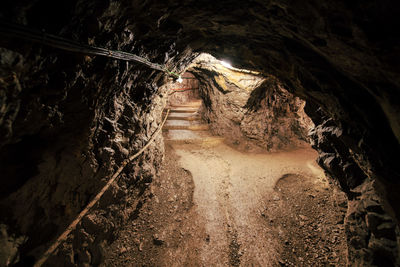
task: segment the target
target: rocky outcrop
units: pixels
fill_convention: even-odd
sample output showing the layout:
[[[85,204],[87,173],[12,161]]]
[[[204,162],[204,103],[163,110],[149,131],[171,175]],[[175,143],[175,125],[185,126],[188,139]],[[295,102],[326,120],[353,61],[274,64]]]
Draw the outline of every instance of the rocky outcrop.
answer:
[[[395,221],[384,209],[384,204],[382,199],[376,189],[377,182],[367,176],[361,169],[354,159],[352,153],[343,143],[340,138],[343,134],[343,130],[331,119],[327,119],[311,131],[312,143],[313,147],[319,151],[318,163],[325,169],[328,176],[335,180],[348,197],[348,208],[345,220],[346,233],[348,244],[348,262],[356,266],[396,266],[399,261],[399,250],[398,241],[400,238],[399,228]]]
[[[202,54],[188,67],[200,81],[200,93],[204,102],[202,117],[208,122],[213,133],[224,136],[226,141],[240,149],[258,151],[275,151],[292,149],[304,146],[308,141],[308,132],[313,125],[311,121],[304,112],[305,102],[289,93],[275,77],[271,76],[264,77],[258,73],[223,66],[220,61],[209,55]]]

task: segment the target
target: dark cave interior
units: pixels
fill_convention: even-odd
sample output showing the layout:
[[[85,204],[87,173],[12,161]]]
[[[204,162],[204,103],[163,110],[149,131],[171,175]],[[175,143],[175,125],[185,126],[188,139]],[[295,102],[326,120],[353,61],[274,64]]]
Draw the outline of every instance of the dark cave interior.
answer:
[[[110,1],[79,0],[63,1],[33,0],[5,0],[0,11],[0,186],[1,266],[30,266],[37,260],[106,183],[127,158],[142,148],[161,124],[168,101],[179,94],[169,95],[176,84],[176,77],[140,64],[99,56],[71,52],[7,35],[7,23],[22,25],[86,45],[135,54],[182,76],[185,84],[193,78],[203,102],[202,115],[215,135],[227,135],[232,145],[240,143],[237,148],[277,151],[309,142],[318,153],[318,163],[332,182],[338,185],[347,197],[347,212],[344,220],[347,249],[347,266],[400,266],[400,163],[400,77],[399,54],[400,3],[393,1],[233,1],[184,1],[134,0]],[[101,266],[103,248],[114,239],[120,227],[138,216],[142,202],[137,202],[147,191],[160,170],[165,155],[164,140],[160,134],[142,155],[126,165],[117,182],[110,187],[93,209],[92,214],[85,216],[68,239],[49,260],[48,265],[57,262],[62,266]],[[230,60],[233,66],[254,72],[252,90],[240,90],[240,79],[235,83],[217,68],[209,66],[216,58]],[[201,53],[209,53],[213,58],[198,58]],[[90,260],[82,256],[87,251],[91,252]],[[137,208],[128,210],[123,208],[134,204]]]

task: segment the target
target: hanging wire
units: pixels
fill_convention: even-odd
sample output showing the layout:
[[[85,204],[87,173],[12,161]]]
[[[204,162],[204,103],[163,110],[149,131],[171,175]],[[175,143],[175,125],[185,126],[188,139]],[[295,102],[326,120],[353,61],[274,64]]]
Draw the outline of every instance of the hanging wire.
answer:
[[[0,36],[3,38],[14,38],[37,43],[67,51],[79,53],[88,55],[103,56],[120,60],[131,61],[139,63],[153,69],[164,72],[171,76],[178,78],[181,76],[174,72],[168,70],[166,66],[151,62],[144,58],[133,54],[121,51],[86,45],[55,35],[29,28],[25,26],[0,20]]]

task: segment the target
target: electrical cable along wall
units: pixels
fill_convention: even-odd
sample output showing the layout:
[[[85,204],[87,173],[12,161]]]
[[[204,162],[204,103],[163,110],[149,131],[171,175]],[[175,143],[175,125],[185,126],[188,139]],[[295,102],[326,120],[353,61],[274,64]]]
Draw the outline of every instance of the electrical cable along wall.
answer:
[[[103,48],[80,44],[79,42],[73,41],[56,35],[50,34],[24,26],[2,20],[0,20],[0,36],[5,39],[16,39],[43,44],[44,45],[60,49],[71,52],[97,56],[103,56],[115,59],[135,62],[156,70],[164,72],[168,75],[177,78],[175,79],[180,79],[180,75],[168,69],[165,65],[163,66],[159,64],[151,62],[146,59],[130,53]]]
[[[172,71],[168,70],[167,66],[151,62],[145,58],[129,53],[121,51],[116,51],[104,48],[96,47],[87,45],[55,35],[50,34],[24,26],[8,22],[0,19],[0,36],[1,40],[10,41],[21,40],[28,43],[36,43],[70,52],[95,56],[102,56],[114,59],[135,62],[158,71],[164,72],[169,76],[180,79],[180,75]],[[34,266],[40,266],[45,263],[50,256],[55,252],[59,245],[67,239],[69,235],[91,209],[100,199],[109,188],[116,181],[127,164],[133,161],[151,145],[160,133],[170,110],[168,110],[164,119],[147,143],[137,152],[123,161],[117,171],[112,175],[104,186],[69,225],[51,244],[36,262]]]

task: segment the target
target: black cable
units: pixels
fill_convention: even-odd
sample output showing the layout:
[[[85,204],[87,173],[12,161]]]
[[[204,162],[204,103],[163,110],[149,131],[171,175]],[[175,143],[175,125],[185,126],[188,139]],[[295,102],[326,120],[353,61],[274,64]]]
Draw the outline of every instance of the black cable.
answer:
[[[120,60],[133,61],[144,65],[150,68],[164,72],[172,76],[179,78],[179,75],[170,71],[165,67],[159,64],[151,62],[146,59],[130,53],[86,45],[56,35],[50,34],[21,25],[0,20],[0,36],[3,38],[14,38],[37,43],[67,51],[80,53],[90,55],[103,56]]]

